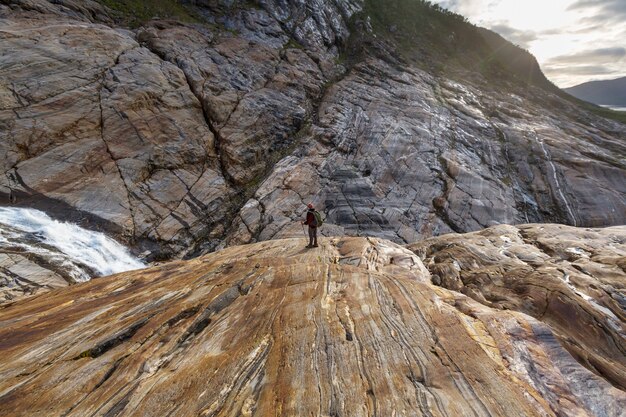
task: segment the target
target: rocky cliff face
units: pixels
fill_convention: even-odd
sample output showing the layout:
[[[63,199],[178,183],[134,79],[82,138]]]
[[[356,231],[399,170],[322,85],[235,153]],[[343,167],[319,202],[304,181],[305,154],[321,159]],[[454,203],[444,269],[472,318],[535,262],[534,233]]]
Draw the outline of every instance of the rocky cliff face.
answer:
[[[163,20],[148,22],[131,31],[116,26],[113,13],[96,2],[13,0],[0,4],[2,63],[0,70],[0,170],[1,202],[40,208],[55,216],[104,230],[133,246],[137,252],[149,250],[152,259],[196,255],[222,246],[292,236],[301,232],[296,222],[304,203],[314,202],[327,213],[326,234],[377,235],[403,244],[437,234],[477,230],[495,223],[556,222],[582,226],[600,226],[626,223],[625,125],[594,116],[542,87],[517,83],[505,77],[496,82],[472,70],[463,72],[443,55],[428,58],[441,68],[457,68],[447,72],[433,72],[415,60],[405,59],[371,27],[367,1],[282,2],[192,1],[199,24]]]
[[[2,105],[3,201],[55,210],[58,217],[84,218],[138,245],[153,241],[163,245],[164,256],[182,252],[197,240],[208,241],[208,247],[214,247],[225,235],[224,225],[245,202],[245,197],[277,160],[296,143],[296,134],[310,117],[328,76],[323,74],[322,55],[329,74],[333,73],[331,45],[348,36],[341,14],[348,16],[353,7],[348,2],[341,9],[320,7],[317,12],[338,18],[329,22],[304,14],[304,5],[267,7],[268,11],[254,9],[238,11],[231,23],[241,35],[203,25],[188,27],[173,23],[162,23],[129,32],[89,21],[94,19],[71,8],[74,3],[14,2],[2,7],[5,66],[2,71]],[[317,54],[303,50],[292,37],[305,38]],[[296,47],[286,46],[291,41]]]
[[[41,239],[36,232],[24,237],[15,227],[0,224],[0,286],[9,281],[20,284],[0,293],[19,297],[38,285],[43,289],[33,297],[0,305],[0,416],[168,415],[477,416],[621,416],[626,406],[626,227],[588,228],[626,223],[626,132],[623,124],[591,114],[562,97],[538,71],[533,58],[503,45],[500,39],[418,2],[392,1],[392,6],[418,5],[436,18],[426,26],[403,33],[419,14],[411,8],[403,24],[394,24],[376,1],[186,0],[190,19],[135,20],[129,30],[118,13],[91,0],[3,0],[0,11],[0,204],[40,208],[57,218],[108,232],[152,260],[194,256],[232,245],[212,254],[51,290],[75,282],[23,247]],[[306,251],[297,220],[308,201],[325,211],[327,236],[318,250]],[[508,225],[543,221],[583,226]],[[503,65],[487,62],[498,49]]]
[[[626,405],[626,380],[624,308],[626,228],[580,229],[546,225],[516,227],[501,226],[465,236],[453,235],[434,238],[407,249],[377,238],[336,238],[323,240],[319,250],[303,250],[303,239],[278,240],[231,248],[189,261],[179,261],[141,271],[120,274],[38,296],[0,308],[0,416],[170,415],[242,416],[290,415],[381,416],[621,416]]]

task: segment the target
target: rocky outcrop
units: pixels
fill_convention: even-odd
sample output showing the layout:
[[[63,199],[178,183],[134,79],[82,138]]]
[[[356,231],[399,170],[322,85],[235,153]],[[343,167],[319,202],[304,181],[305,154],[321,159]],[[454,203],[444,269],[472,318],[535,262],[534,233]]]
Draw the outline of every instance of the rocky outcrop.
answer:
[[[452,234],[411,247],[424,260],[405,248],[377,238],[326,238],[317,250],[304,250],[304,239],[278,240],[231,248],[191,260],[103,278],[8,305],[0,308],[0,416],[146,415],[260,416],[271,415],[361,416],[374,415],[491,416],[620,416],[626,404],[623,381],[616,376],[624,375],[624,307],[623,303],[625,228],[590,230],[540,225],[518,229],[500,226],[465,238]],[[556,232],[565,237],[560,242],[554,238]],[[462,290],[468,295],[441,286]]]
[[[23,247],[40,241],[36,233],[26,238],[6,224],[0,228],[0,295],[10,301],[0,306],[0,416],[242,415],[621,416],[626,405],[625,228],[590,229],[553,225],[504,225],[547,221],[587,227],[626,224],[626,135],[623,124],[587,113],[550,88],[497,73],[499,78],[456,64],[449,73],[439,68],[451,61],[438,50],[416,56],[434,60],[425,64],[395,51],[398,28],[372,19],[371,1],[187,1],[199,22],[185,23],[167,19],[145,22],[133,30],[121,28],[114,12],[94,1],[4,0],[0,6],[0,204],[41,208],[52,216],[105,231],[153,260],[194,256],[230,246],[213,254],[61,288],[78,280]],[[344,237],[325,238],[318,250],[305,251],[298,219],[310,201],[326,214],[322,234]],[[449,48],[454,35],[443,41],[419,46]],[[531,56],[514,67],[537,69]],[[481,58],[489,43],[463,56]],[[501,224],[472,234],[440,234],[477,230]],[[535,70],[533,79],[548,82]]]
[[[310,143],[298,157],[285,158],[255,194],[255,199],[265,210],[259,221],[252,220],[246,207],[240,216],[247,229],[257,229],[259,240],[292,235],[297,208],[311,200],[326,211],[328,221],[338,227],[327,229],[330,234],[370,234],[409,243],[423,236],[480,229],[495,223],[520,223],[546,220],[581,225],[621,224],[626,220],[623,156],[624,148],[617,123],[603,121],[592,127],[556,114],[548,113],[525,97],[484,91],[447,80],[440,80],[420,70],[401,71],[380,60],[372,60],[354,68],[348,76],[332,87],[320,109],[317,131],[305,141]]]
[[[558,225],[526,225],[522,226],[499,226],[470,234],[442,236],[413,244],[408,247],[419,255],[430,272],[433,284],[461,292],[491,308],[518,311],[532,316],[550,325],[563,345],[586,367],[603,376],[622,389],[626,387],[626,229],[622,227],[599,229],[581,229]]]
[[[314,202],[326,213],[328,235],[370,235],[405,243],[443,233],[473,231],[498,223],[555,222],[581,226],[602,226],[626,223],[625,125],[589,114],[551,91],[502,78],[494,81],[477,72],[457,70],[447,75],[394,55],[394,45],[374,36],[360,1],[264,1],[257,4],[241,1],[193,1],[200,23],[190,24],[164,20],[148,22],[133,31],[116,27],[107,9],[93,2],[13,0],[0,5],[2,52],[6,66],[0,67],[0,170],[0,203],[41,208],[57,218],[75,220],[88,227],[101,229],[132,246],[136,252],[150,251],[150,259],[192,256],[230,245],[298,235],[303,203]],[[361,36],[379,40],[355,46]]]
[[[2,154],[5,177],[2,183],[5,198],[16,203],[46,208],[60,201],[72,209],[90,213],[98,217],[109,231],[131,240],[154,238],[170,241],[179,233],[195,233],[209,213],[219,219],[221,206],[228,193],[215,150],[213,135],[204,121],[200,104],[189,88],[183,73],[175,66],[165,62],[137,43],[129,34],[99,25],[79,25],[74,22],[49,17],[44,20],[11,20],[3,28],[8,57],[15,65],[2,74],[7,100],[3,104]],[[29,48],[33,42],[37,43],[38,49]]]
[[[22,249],[3,248],[0,254],[0,304],[19,299],[27,296],[57,288],[63,288],[74,282],[72,278],[66,274],[56,269],[53,265],[47,264],[47,260],[38,258]],[[64,260],[60,255],[58,260]]]

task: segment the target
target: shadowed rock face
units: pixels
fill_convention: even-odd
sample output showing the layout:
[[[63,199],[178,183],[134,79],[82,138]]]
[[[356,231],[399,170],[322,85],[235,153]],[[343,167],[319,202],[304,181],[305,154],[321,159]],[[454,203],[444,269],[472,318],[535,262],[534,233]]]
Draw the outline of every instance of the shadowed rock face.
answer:
[[[5,306],[0,309],[0,416],[166,415],[241,416],[289,415],[346,416],[390,415],[473,416],[622,416],[626,401],[623,385],[615,375],[624,375],[623,305],[610,300],[614,294],[623,294],[624,228],[589,230],[535,226],[520,229],[496,228],[468,237],[466,246],[453,234],[411,248],[425,258],[427,269],[415,253],[384,240],[359,238],[324,239],[319,250],[304,250],[304,239],[279,240],[231,248],[187,262],[175,262],[145,270],[107,277]],[[509,276],[524,289],[539,281],[534,292],[509,293],[504,287],[497,305],[485,284],[475,288],[486,296],[478,302],[458,292],[431,284],[458,280],[465,289],[464,273],[488,267],[502,256],[519,269],[530,268],[526,273]],[[534,314],[546,298],[538,294],[549,285],[561,292],[552,298],[545,314]],[[613,375],[588,371],[577,359],[587,366],[603,361],[614,368]],[[584,361],[573,345],[583,347],[590,355]],[[445,260],[453,257],[459,268],[445,268]],[[584,275],[573,274],[575,264],[586,270]],[[564,279],[562,270],[571,272],[570,282]],[[557,231],[567,238],[556,244]]]

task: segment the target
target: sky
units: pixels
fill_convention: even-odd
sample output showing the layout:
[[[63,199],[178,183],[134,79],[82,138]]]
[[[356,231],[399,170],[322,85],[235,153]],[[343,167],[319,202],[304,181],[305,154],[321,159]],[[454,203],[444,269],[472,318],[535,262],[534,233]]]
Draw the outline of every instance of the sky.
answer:
[[[508,40],[530,51],[537,59],[545,75],[559,87],[565,88],[592,80],[612,79],[626,76],[626,0],[432,0],[430,1],[466,17],[474,24],[493,30]]]

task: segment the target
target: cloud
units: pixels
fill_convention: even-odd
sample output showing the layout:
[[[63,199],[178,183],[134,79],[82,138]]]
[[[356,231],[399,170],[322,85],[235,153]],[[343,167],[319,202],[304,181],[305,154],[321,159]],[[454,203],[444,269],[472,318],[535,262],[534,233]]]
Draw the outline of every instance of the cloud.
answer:
[[[588,81],[614,79],[626,75],[624,72],[617,69],[608,68],[602,65],[563,66],[551,66],[547,65],[542,68],[545,75],[553,82],[562,88],[568,88]]]
[[[622,0],[578,0],[569,6],[567,10],[572,11],[579,11],[585,14],[585,16],[581,21],[588,24],[606,24],[609,22],[614,23],[623,24],[626,19],[626,1]]]
[[[544,73],[552,80],[563,87],[567,85],[571,86],[592,80],[617,78],[624,75],[624,65],[626,62],[626,48],[622,47],[608,47],[589,50],[585,50],[572,54],[556,56],[546,61],[542,66]]]
[[[568,10],[572,10],[588,8],[599,8],[607,12],[620,13],[626,15],[626,3],[622,0],[578,0],[571,4],[568,8]]]
[[[606,48],[601,48],[593,50],[587,50],[567,55],[562,55],[551,58],[545,63],[548,65],[580,65],[597,64],[601,65],[614,64],[619,61],[623,60],[626,56],[626,48],[622,47],[610,47]]]
[[[543,69],[546,75],[559,75],[560,77],[564,77],[570,75],[586,75],[584,76],[593,75],[599,75],[612,74],[615,72],[610,69],[604,66],[600,65],[583,65],[581,66],[547,66]]]
[[[523,48],[528,49],[531,42],[538,39],[538,33],[533,31],[526,31],[517,29],[510,26],[503,22],[489,25],[489,29],[496,32],[511,42],[520,46]]]
[[[563,30],[557,29],[544,30],[538,31],[518,29],[509,25],[507,21],[501,21],[497,22],[493,22],[485,26],[489,29],[496,32],[509,41],[525,49],[530,49],[530,44],[534,41],[544,38],[548,36],[561,34]]]
[[[626,75],[626,45],[622,39],[626,39],[626,0],[524,0],[430,0],[443,7],[467,17],[474,23],[495,31],[511,42],[528,50],[536,56],[543,70],[552,81],[561,86],[578,84],[593,79],[606,79],[620,77]]]

